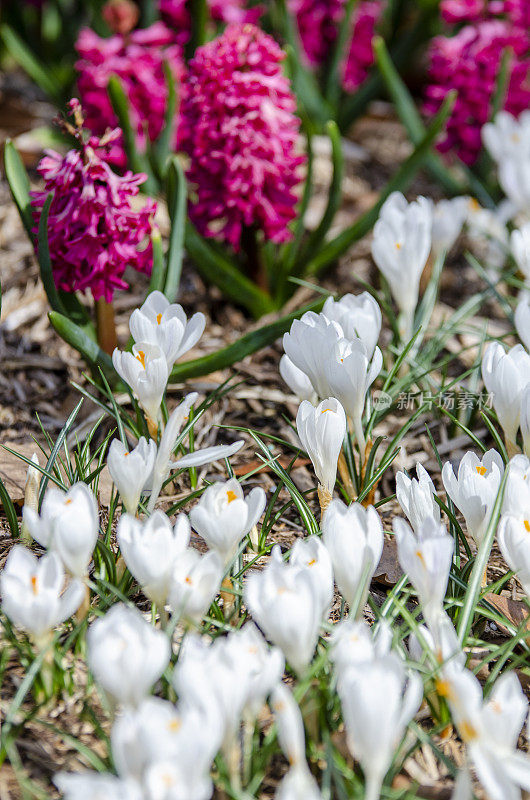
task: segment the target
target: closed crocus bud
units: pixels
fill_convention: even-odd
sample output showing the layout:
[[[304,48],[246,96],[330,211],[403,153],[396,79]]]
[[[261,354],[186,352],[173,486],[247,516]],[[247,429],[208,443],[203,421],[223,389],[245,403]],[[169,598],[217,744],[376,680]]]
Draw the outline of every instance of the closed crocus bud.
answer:
[[[392,632],[382,619],[372,630],[365,622],[346,619],[334,626],[331,638],[331,658],[338,673],[356,664],[371,662],[380,656],[388,655],[392,642]]]
[[[461,232],[468,214],[468,208],[469,198],[464,196],[450,199],[451,200],[442,200],[435,204],[433,212],[432,243],[432,251],[435,257],[444,252],[447,253],[452,248]]]
[[[365,441],[362,422],[367,393],[374,380],[378,376],[382,366],[382,355],[380,349],[376,347],[371,361],[363,340],[355,339],[349,341],[342,339],[326,354],[324,366],[324,370],[330,390],[330,394],[337,398],[342,405],[347,415],[352,421],[362,460],[365,454]]]
[[[374,297],[367,292],[363,292],[359,295],[346,294],[337,302],[331,297],[327,297],[321,313],[331,321],[335,321],[341,326],[344,338],[348,340],[361,339],[366,347],[368,358],[372,358],[381,331],[382,317],[380,308]]]
[[[211,551],[202,556],[196,549],[188,548],[179,554],[174,564],[171,579],[168,601],[175,616],[193,624],[198,624],[205,615],[219,590],[223,574],[223,563],[218,553]]]
[[[130,333],[136,342],[146,342],[158,346],[165,356],[169,372],[176,361],[196,344],[202,335],[205,325],[205,316],[200,312],[195,313],[189,321],[181,305],[170,303],[161,291],[152,291],[140,308],[132,312],[129,322]]]
[[[397,542],[399,562],[403,570],[409,577],[418,595],[426,619],[428,623],[442,612],[454,547],[454,541],[439,520],[427,517],[423,521],[420,527],[414,532],[403,519],[394,518],[393,527]]]
[[[315,589],[314,579],[307,568],[283,563],[279,549],[273,548],[272,557],[263,571],[250,573],[244,585],[244,600],[252,616],[268,638],[275,644],[281,648],[290,664],[297,672],[302,673],[309,665],[317,643],[321,621],[321,601]]]
[[[152,686],[160,677],[169,663],[170,653],[170,643],[165,633],[152,627],[137,610],[122,604],[116,604],[105,615],[91,624],[87,634],[87,660],[89,667],[97,681],[116,703],[123,706],[137,706],[149,693]]]
[[[190,519],[192,527],[206,542],[209,548],[217,552],[225,565],[229,564],[236,555],[241,540],[256,524],[264,510],[266,499],[265,492],[259,487],[253,488],[245,499],[240,483],[234,478],[226,482],[215,483],[207,487],[199,502],[190,512]]]
[[[301,401],[307,400],[314,404],[317,400],[317,396],[307,375],[293,363],[287,355],[283,355],[280,360],[279,365],[279,371],[282,378],[289,388],[298,398]]]
[[[423,695],[423,686],[419,675],[415,673],[408,677],[403,665],[397,659],[387,656],[371,663],[368,670],[361,664],[344,671],[339,677],[338,688],[350,751],[361,764],[366,779],[365,800],[379,800],[383,780],[407,725],[419,709]]]
[[[296,421],[298,436],[312,463],[319,485],[318,489],[321,508],[323,513],[330,502],[335,485],[338,459],[341,451],[346,431],[346,418],[343,407],[338,400],[330,397],[320,403],[316,408],[308,401],[303,401],[298,410]]]
[[[132,515],[136,514],[142,493],[152,475],[157,451],[155,442],[151,439],[147,441],[144,436],[139,438],[138,445],[130,451],[118,438],[113,440],[108,451],[107,464],[112,479],[117,488],[127,512]]]
[[[169,374],[165,355],[158,345],[145,342],[138,342],[133,345],[132,352],[121,351],[116,348],[113,352],[112,359],[114,367],[119,376],[129,385],[147,418],[153,434],[157,429],[160,418],[160,408],[168,380]]]
[[[245,703],[243,716],[252,722],[258,717],[267,697],[282,678],[285,666],[284,655],[278,647],[269,647],[261,633],[253,623],[246,623],[241,629],[230,634],[228,638],[230,644],[229,655],[231,659],[244,666],[248,679],[247,697]]]
[[[71,616],[79,607],[84,599],[85,591],[82,582],[78,580],[71,581],[65,590],[65,574],[60,558],[54,551],[38,559],[24,546],[16,545],[10,551],[4,567],[0,574],[0,589],[3,611],[15,626],[25,631],[32,636],[38,646],[43,646],[52,630]]]
[[[494,342],[488,346],[482,360],[482,375],[487,391],[491,394],[493,406],[505,435],[506,443],[509,456],[517,452],[516,438],[520,420],[520,408],[522,391],[530,381],[530,356],[521,345],[517,345],[506,352],[501,344]]]
[[[516,573],[525,593],[530,597],[530,514],[519,516],[508,514],[501,517],[497,533],[497,538],[501,552],[510,569]]]
[[[160,511],[156,511],[143,522],[128,514],[122,515],[118,523],[117,538],[123,558],[130,572],[140,585],[147,597],[159,607],[163,607],[167,600],[175,563],[188,546],[190,535],[189,523],[184,513],[178,517],[173,529],[167,516]]]
[[[332,349],[343,337],[342,327],[337,323],[328,319],[322,314],[317,314],[313,312],[307,312],[298,320],[294,320],[288,333],[284,334],[283,341],[284,351],[294,365],[308,377],[317,396],[322,399],[330,395],[329,387],[325,373],[324,366]]]
[[[445,463],[442,470],[442,480],[448,496],[464,517],[468,531],[478,545],[481,541],[488,527],[493,506],[498,493],[504,471],[504,464],[499,453],[492,449],[485,453],[480,460],[475,453],[467,452],[459,463],[457,477],[450,462]]]
[[[530,222],[528,222],[519,229],[514,230],[511,234],[510,239],[510,246],[513,256],[518,268],[526,280],[530,282]]]
[[[380,518],[373,506],[364,507],[356,502],[347,507],[341,500],[335,500],[330,504],[323,521],[323,541],[331,557],[336,583],[342,595],[351,607],[358,596],[359,600],[358,613],[362,610],[370,582],[381,557],[383,546],[383,530]]]
[[[315,590],[320,600],[320,614],[323,619],[329,611],[333,596],[333,570],[330,555],[318,536],[313,535],[305,539],[297,539],[292,549],[289,561],[290,564],[307,570],[313,579]]]
[[[396,495],[401,508],[415,531],[419,530],[424,519],[429,518],[440,519],[440,509],[435,500],[436,492],[434,485],[428,473],[419,462],[416,466],[417,479],[408,477],[405,473],[400,471],[396,475]]]
[[[75,484],[66,492],[54,487],[47,491],[43,501],[40,516],[32,509],[24,508],[23,516],[24,521],[33,538],[44,547],[57,552],[69,573],[78,578],[85,577],[97,539],[99,525],[97,504],[94,496],[86,484],[80,482]]]
[[[519,297],[518,303],[515,310],[515,327],[519,338],[528,351],[530,348],[530,294],[527,292],[522,292]]]
[[[372,256],[377,266],[387,281],[394,299],[401,313],[400,331],[403,341],[408,341],[413,333],[413,319],[419,296],[420,278],[427,261],[431,248],[433,216],[432,203],[422,196],[409,204],[401,193],[393,192],[383,205],[373,231]]]

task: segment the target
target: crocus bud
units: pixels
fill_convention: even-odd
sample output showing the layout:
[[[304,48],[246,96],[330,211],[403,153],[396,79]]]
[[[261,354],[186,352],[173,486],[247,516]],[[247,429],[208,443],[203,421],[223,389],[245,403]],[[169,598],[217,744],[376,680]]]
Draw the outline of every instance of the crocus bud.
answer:
[[[207,612],[220,587],[223,573],[223,564],[217,552],[209,552],[203,555],[193,548],[188,548],[180,553],[174,564],[171,579],[168,601],[174,615],[178,618],[196,624],[200,622]]]
[[[281,748],[291,767],[298,766],[305,764],[305,735],[302,715],[291,691],[283,682],[279,682],[274,689],[271,696],[271,705],[278,732],[278,740]]]
[[[133,347],[132,352],[126,352],[115,349],[112,355],[113,364],[117,373],[131,388],[152,427],[153,431],[157,429],[160,416],[160,408],[167,383],[169,374],[165,355],[160,348],[156,345],[145,342],[137,342]]]
[[[50,488],[46,493],[43,502],[40,516],[31,508],[24,508],[23,518],[33,538],[44,547],[56,552],[71,575],[80,578],[85,577],[97,539],[99,525],[97,504],[94,496],[86,484],[80,482],[75,484],[66,492],[54,487]]]
[[[129,320],[130,333],[136,342],[145,342],[158,346],[165,356],[169,372],[177,359],[190,350],[198,341],[202,335],[205,325],[205,316],[200,312],[195,313],[189,321],[181,305],[170,303],[161,291],[153,291],[148,296],[141,307],[133,311]]]
[[[527,292],[521,292],[515,312],[515,324],[517,335],[527,350],[530,350],[530,294]]]
[[[170,643],[165,633],[152,627],[142,616],[139,611],[123,604],[116,604],[105,615],[91,624],[87,634],[87,662],[95,678],[115,702],[123,706],[137,706],[148,693],[153,685],[160,677],[169,663],[170,653]]]
[[[379,623],[371,628],[364,622],[357,620],[345,619],[334,626],[331,638],[331,651],[330,656],[338,674],[347,669],[352,665],[371,662],[378,658],[389,654],[392,643],[392,630],[382,617]]]
[[[374,297],[367,292],[363,292],[359,295],[346,294],[336,302],[331,296],[326,299],[321,313],[330,320],[338,323],[342,329],[344,338],[348,340],[361,339],[366,347],[368,358],[372,358],[381,331],[382,317],[380,308]]]
[[[85,593],[83,583],[75,579],[65,588],[65,574],[60,558],[55,552],[51,552],[37,559],[32,552],[20,545],[15,545],[11,550],[6,561],[4,569],[0,572],[0,592],[2,596],[2,610],[16,627],[27,631],[34,639],[38,646],[43,646],[52,630],[71,616],[81,606]]]
[[[331,557],[336,583],[341,593],[350,606],[359,598],[358,612],[362,610],[370,581],[380,560],[383,546],[383,530],[380,518],[373,506],[366,508],[355,502],[348,507],[340,500],[335,500],[330,504],[323,521],[323,541]]]
[[[433,212],[432,243],[432,251],[435,258],[443,252],[447,253],[451,250],[461,232],[467,217],[469,198],[464,196],[462,197],[456,197],[449,200],[441,200],[435,204]]]
[[[338,400],[330,397],[319,404],[316,408],[307,400],[302,402],[297,413],[296,424],[299,437],[302,445],[310,457],[319,485],[319,496],[323,513],[331,500],[336,480],[337,464],[342,447],[346,431],[346,419],[343,407]]]
[[[102,9],[102,16],[112,32],[122,35],[128,34],[136,25],[139,19],[140,12],[138,6],[131,0],[108,0],[104,5]]]
[[[112,479],[118,490],[128,514],[136,515],[142,492],[148,483],[153,471],[157,450],[155,442],[151,439],[147,441],[144,436],[139,438],[138,445],[132,450],[128,450],[120,440],[114,439],[109,448],[107,459],[107,465]]]
[[[259,487],[253,488],[245,499],[240,483],[232,477],[229,481],[211,484],[204,492],[199,502],[190,512],[191,527],[205,540],[209,548],[216,551],[225,565],[229,564],[235,556],[241,541],[257,523],[263,512],[266,500],[265,492]]]
[[[401,507],[415,531],[419,530],[424,519],[429,518],[440,519],[440,509],[434,498],[437,494],[433,483],[428,473],[422,465],[418,463],[416,467],[417,479],[408,477],[404,472],[397,472],[396,477],[396,496]]]
[[[320,614],[322,618],[326,617],[331,605],[333,594],[333,570],[329,553],[318,536],[313,535],[305,539],[297,539],[291,551],[289,563],[302,569],[306,569],[313,580],[315,590],[320,602]]]
[[[442,480],[448,496],[464,517],[469,533],[478,545],[486,532],[504,471],[504,465],[500,454],[491,448],[480,460],[473,452],[466,453],[459,464],[457,477],[450,462],[445,463],[442,470]]]
[[[530,542],[529,538],[530,524],[530,515],[522,515],[508,514],[501,517],[497,533],[497,538],[501,552],[510,569],[516,573],[526,595],[530,597]]]
[[[510,245],[513,256],[517,266],[527,282],[530,282],[530,221],[518,228],[511,233],[510,240]]]
[[[494,342],[488,346],[482,360],[482,375],[487,391],[491,394],[493,405],[502,428],[504,432],[509,456],[517,452],[516,438],[520,420],[520,408],[522,391],[530,381],[530,356],[521,345],[517,345],[506,352],[501,344]]]

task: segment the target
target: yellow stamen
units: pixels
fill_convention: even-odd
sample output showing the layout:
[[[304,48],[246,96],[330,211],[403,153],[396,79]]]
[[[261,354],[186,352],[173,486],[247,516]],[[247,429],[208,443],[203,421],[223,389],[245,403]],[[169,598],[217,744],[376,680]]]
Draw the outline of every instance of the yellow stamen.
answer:
[[[192,578],[191,580],[190,576],[186,576],[185,581],[188,585],[192,585]]]
[[[237,499],[237,495],[234,491],[230,490],[226,492],[229,504],[230,503]]]
[[[482,476],[486,474],[487,470],[484,466],[477,466],[476,469],[477,473]]]
[[[466,720],[463,722],[460,727],[459,725],[461,737],[466,744],[476,739],[478,735],[477,731],[471,723]]]
[[[480,205],[476,198],[471,198],[469,202],[469,207],[471,211],[477,211],[480,209]]]
[[[435,683],[437,693],[442,697],[449,698],[452,696],[452,690],[449,681],[441,679],[437,679]]]
[[[530,523],[529,521],[525,519],[524,522],[524,526],[527,532],[530,532]]]
[[[401,249],[402,245],[400,242],[396,242],[395,245],[396,249],[399,250]]]
[[[177,718],[173,718],[169,723],[167,727],[170,732],[174,733],[178,731],[181,727],[181,720]]]
[[[157,324],[159,325],[161,324],[162,314],[163,313],[159,313],[157,316]]]
[[[140,350],[136,356],[136,358],[141,364],[144,369],[145,369],[145,352]]]
[[[415,554],[418,559],[419,559],[423,566],[424,567],[426,568],[426,564],[425,561],[424,556],[421,550],[418,549]]]
[[[313,559],[308,562],[307,561],[307,566],[312,566],[317,563],[316,559]]]
[[[32,591],[34,595],[38,595],[38,582],[36,574],[31,576],[31,581]]]
[[[70,505],[72,503],[72,499],[70,498],[69,498],[65,500],[64,505]]]

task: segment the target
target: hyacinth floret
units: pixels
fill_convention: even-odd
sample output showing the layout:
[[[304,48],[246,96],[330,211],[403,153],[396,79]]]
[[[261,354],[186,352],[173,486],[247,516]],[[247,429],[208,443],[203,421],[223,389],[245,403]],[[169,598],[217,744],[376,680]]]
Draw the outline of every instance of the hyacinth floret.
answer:
[[[139,187],[146,179],[146,175],[127,172],[121,176],[115,174],[105,159],[105,153],[122,133],[119,129],[109,131],[103,139],[93,136],[85,141],[82,135],[79,101],[72,101],[70,107],[74,114],[76,125],[65,123],[67,130],[77,138],[79,148],[68,151],[65,155],[49,150],[39,164],[38,171],[44,182],[44,190],[32,192],[32,207],[37,230],[41,212],[49,194],[53,193],[48,220],[48,241],[53,273],[57,287],[68,292],[90,290],[95,300],[102,298],[111,303],[115,290],[129,288],[122,276],[128,266],[148,275],[152,268],[152,248],[149,240],[156,203],[149,198],[139,210],[134,209],[131,201],[139,192]]]
[[[188,178],[196,194],[196,201],[191,204],[190,217],[204,236],[221,238],[238,250],[245,230],[262,231],[266,239],[281,243],[290,238],[289,223],[295,216],[296,195],[294,189],[301,179],[298,168],[306,159],[296,152],[300,121],[296,114],[296,99],[282,70],[284,52],[274,40],[253,24],[230,24],[221,36],[198,49],[190,62],[186,96],[183,101],[180,132],[182,149],[191,157]]]

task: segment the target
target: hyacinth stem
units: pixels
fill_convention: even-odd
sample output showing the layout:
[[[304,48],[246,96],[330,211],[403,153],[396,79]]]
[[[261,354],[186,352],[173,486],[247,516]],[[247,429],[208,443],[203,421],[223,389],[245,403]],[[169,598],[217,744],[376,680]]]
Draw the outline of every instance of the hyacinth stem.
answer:
[[[100,298],[95,301],[97,330],[98,343],[102,350],[108,354],[111,355],[114,350],[117,346],[117,338],[115,322],[114,308],[112,303],[107,303],[104,298]]]
[[[267,274],[262,252],[258,241],[256,228],[252,227],[244,227],[242,231],[241,240],[241,247],[245,254],[247,262],[247,274],[257,286],[267,293],[269,289]]]

